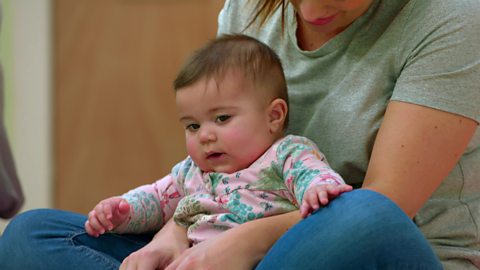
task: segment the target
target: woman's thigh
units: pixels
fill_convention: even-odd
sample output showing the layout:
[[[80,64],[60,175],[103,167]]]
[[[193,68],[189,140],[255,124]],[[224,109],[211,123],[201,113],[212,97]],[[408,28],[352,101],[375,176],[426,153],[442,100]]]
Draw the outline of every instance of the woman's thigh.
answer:
[[[50,209],[39,209],[26,212],[19,215],[11,221],[0,238],[0,269],[47,269],[51,270],[62,269],[72,270],[77,269],[118,269],[121,262],[126,256],[147,244],[151,239],[151,235],[129,235],[105,234],[97,238],[87,235],[84,229],[85,216],[70,212]]]
[[[270,269],[370,269],[442,269],[440,262],[427,241],[413,222],[391,201],[382,195],[368,190],[357,190],[344,194],[293,227],[283,236],[279,239],[255,269],[261,270]]]

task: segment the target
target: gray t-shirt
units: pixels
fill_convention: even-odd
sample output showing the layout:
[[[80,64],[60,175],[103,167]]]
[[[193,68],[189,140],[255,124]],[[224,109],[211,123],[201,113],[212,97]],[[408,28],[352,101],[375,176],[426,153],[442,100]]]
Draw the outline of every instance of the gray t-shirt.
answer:
[[[278,9],[262,28],[251,27],[243,33],[257,38],[272,47],[282,60],[289,88],[290,108],[290,120],[288,132],[305,136],[316,142],[331,164],[349,184],[360,185],[364,178],[373,144],[388,102],[394,100],[418,104],[461,115],[480,122],[480,0],[375,0],[369,10],[341,33],[315,51],[303,51],[298,47],[296,37],[296,22],[292,6],[288,5],[285,16],[285,30],[282,35],[281,13]],[[480,135],[478,130],[458,164],[416,216],[415,221],[434,248],[447,269],[475,269],[473,265],[480,266]],[[252,13],[247,0],[227,0],[219,18],[219,33],[241,33]]]

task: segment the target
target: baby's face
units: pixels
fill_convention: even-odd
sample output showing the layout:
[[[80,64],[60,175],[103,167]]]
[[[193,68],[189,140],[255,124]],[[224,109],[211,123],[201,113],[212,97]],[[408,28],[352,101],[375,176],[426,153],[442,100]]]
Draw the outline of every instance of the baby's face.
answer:
[[[259,91],[263,89],[256,89],[254,83],[244,77],[240,72],[228,71],[222,80],[208,79],[204,78],[194,84],[178,90],[176,94],[176,103],[181,123],[185,128],[187,151],[196,164],[204,171],[210,171],[232,173],[247,167],[263,154],[277,137],[270,130],[268,113],[269,105]]]

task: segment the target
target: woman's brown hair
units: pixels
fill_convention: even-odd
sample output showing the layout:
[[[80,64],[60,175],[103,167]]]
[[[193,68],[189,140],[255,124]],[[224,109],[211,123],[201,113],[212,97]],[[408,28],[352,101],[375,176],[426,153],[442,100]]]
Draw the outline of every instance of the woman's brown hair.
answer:
[[[284,27],[284,16],[287,4],[289,3],[288,0],[255,0],[256,4],[252,16],[245,29],[249,28],[252,24],[258,20],[258,27],[261,27],[268,19],[278,8],[282,8],[282,30]],[[248,3],[251,4],[253,0],[249,0]]]

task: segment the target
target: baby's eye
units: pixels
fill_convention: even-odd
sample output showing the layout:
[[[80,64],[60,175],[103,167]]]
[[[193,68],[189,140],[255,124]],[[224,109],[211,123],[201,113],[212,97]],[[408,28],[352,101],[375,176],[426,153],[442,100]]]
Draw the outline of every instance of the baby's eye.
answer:
[[[198,124],[189,124],[187,125],[186,125],[185,129],[189,131],[195,131],[199,129],[200,127],[200,125]]]
[[[226,121],[230,119],[232,117],[229,115],[220,115],[218,116],[217,116],[215,121],[219,123],[221,123]]]

